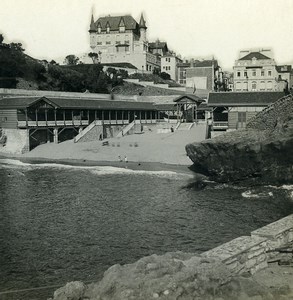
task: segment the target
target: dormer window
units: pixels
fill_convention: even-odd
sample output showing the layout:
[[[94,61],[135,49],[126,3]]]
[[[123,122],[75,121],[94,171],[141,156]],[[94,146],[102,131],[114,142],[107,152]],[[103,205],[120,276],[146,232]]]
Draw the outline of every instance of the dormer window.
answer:
[[[124,20],[122,17],[119,24],[119,32],[125,32],[125,25]]]
[[[101,25],[99,23],[97,30],[100,35],[101,32]]]
[[[110,33],[110,25],[107,21],[106,28],[106,33]]]

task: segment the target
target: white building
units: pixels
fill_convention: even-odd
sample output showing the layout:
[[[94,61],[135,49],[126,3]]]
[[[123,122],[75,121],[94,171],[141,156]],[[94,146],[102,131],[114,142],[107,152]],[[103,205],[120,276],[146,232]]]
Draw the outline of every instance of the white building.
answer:
[[[121,16],[109,16],[101,17],[96,21],[94,21],[94,17],[92,16],[89,33],[90,33],[90,46],[93,52],[98,53],[100,63],[129,63],[135,66],[139,70],[148,72],[152,72],[156,68],[160,68],[160,60],[157,55],[154,54],[149,51],[149,45],[147,39],[147,27],[143,15],[141,15],[140,21],[138,24],[133,17],[129,15]]]

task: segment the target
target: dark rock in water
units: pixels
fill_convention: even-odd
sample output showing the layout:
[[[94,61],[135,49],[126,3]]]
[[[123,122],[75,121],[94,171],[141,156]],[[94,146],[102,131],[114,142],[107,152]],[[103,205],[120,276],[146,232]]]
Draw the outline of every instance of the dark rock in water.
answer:
[[[279,100],[271,107],[257,115],[252,121],[248,129],[230,132],[215,138],[201,142],[186,145],[187,154],[194,163],[193,169],[197,172],[206,175],[212,180],[220,182],[234,182],[246,180],[253,182],[272,183],[276,184],[289,183],[293,183],[293,102],[292,97],[287,97],[285,103]]]
[[[208,184],[204,181],[202,180],[196,180],[198,181],[194,181],[190,183],[189,183],[182,188],[188,189],[199,190],[200,190],[204,189],[207,185]]]

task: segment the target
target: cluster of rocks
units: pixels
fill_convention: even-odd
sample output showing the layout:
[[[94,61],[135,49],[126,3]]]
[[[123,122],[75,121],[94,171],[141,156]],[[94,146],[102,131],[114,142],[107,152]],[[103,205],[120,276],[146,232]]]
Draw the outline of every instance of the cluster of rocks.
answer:
[[[207,259],[191,254],[178,252],[174,253],[170,253],[160,256],[154,255],[143,258],[133,264],[123,265],[114,265],[106,271],[103,278],[100,282],[87,285],[81,282],[72,282],[55,291],[53,300],[128,300],[132,299],[139,300],[163,299],[170,300],[238,300],[254,300],[271,299],[269,300],[289,299],[291,292],[289,286],[284,286],[276,291],[269,288],[258,283],[252,278],[250,274],[243,274],[242,276],[234,277],[226,266],[220,262],[214,259]]]
[[[207,176],[211,179],[220,182],[230,182],[241,181],[249,179],[249,182],[255,181],[265,183],[293,183],[293,101],[292,96],[288,96],[279,100],[269,107],[264,111],[259,113],[248,125],[246,130],[241,130],[230,132],[210,140],[206,140],[200,143],[195,143],[186,145],[186,150],[187,154],[194,163],[194,170]]]

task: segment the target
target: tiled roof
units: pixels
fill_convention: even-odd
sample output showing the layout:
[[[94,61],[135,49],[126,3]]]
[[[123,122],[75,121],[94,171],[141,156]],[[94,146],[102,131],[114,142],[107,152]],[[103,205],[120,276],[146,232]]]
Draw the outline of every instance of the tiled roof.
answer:
[[[206,60],[199,62],[195,62],[195,66],[193,67],[209,67],[214,66],[215,68],[218,67],[218,63],[217,60]]]
[[[276,69],[278,73],[289,73],[287,72],[291,73],[292,69],[292,66],[290,65],[279,65],[281,66],[276,66]]]
[[[281,98],[285,95],[284,92],[270,92],[265,92],[213,92],[209,93],[208,100],[208,106],[265,106],[270,104]]]
[[[110,31],[118,31],[120,22],[124,22],[125,28],[127,30],[133,30],[137,29],[139,25],[133,17],[129,15],[124,15],[126,16],[112,16],[100,17],[95,23],[96,29],[100,24],[102,32],[103,31],[106,31],[107,23],[108,23],[110,27]]]
[[[266,59],[264,60],[270,59],[270,58],[264,55],[259,52],[252,52],[247,55],[239,59],[240,60],[251,60],[253,58],[257,58],[255,59],[261,60]]]
[[[156,106],[157,110],[162,111],[176,111],[177,109],[177,108],[176,104],[170,104],[166,103],[164,104],[155,104],[155,108]]]
[[[152,42],[150,43],[149,44],[149,48],[152,49],[162,49],[166,47],[166,49],[167,47],[168,49],[167,44],[166,42]]]
[[[178,103],[179,102],[185,98],[189,100],[191,100],[191,102],[193,102],[200,103],[204,101],[203,99],[193,94],[186,94],[181,96],[180,96],[174,99],[173,101]]]
[[[15,97],[7,98],[0,99],[0,109],[23,109],[31,106],[35,103],[42,99],[56,107],[66,109],[88,109],[121,110],[156,110],[155,106],[151,103],[147,102],[134,102],[128,101],[106,100],[80,99],[76,98],[68,98],[46,97]]]

